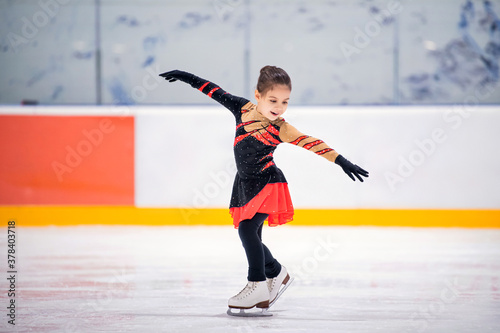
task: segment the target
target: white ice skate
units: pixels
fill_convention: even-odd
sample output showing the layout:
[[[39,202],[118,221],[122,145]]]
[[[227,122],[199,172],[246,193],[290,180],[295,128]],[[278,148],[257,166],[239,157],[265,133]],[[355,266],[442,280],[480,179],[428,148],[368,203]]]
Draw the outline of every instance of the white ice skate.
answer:
[[[249,281],[242,291],[229,299],[228,304],[229,308],[227,311],[227,315],[238,316],[273,316],[267,310],[269,306],[269,290],[266,281],[256,281],[258,282]],[[249,311],[245,311],[255,307],[263,310],[261,312]]]
[[[274,278],[268,278],[266,282],[267,282],[268,287],[270,295],[270,302],[269,307],[271,307],[279,298],[283,293],[290,285],[293,282],[294,278],[291,278],[288,273],[286,267],[282,266],[281,270],[278,276]]]

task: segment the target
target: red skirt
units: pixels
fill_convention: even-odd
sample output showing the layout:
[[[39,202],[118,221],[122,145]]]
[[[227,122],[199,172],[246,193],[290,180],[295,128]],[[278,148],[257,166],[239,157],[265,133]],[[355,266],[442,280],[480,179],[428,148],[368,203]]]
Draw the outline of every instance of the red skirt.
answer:
[[[256,213],[262,213],[269,214],[267,220],[269,226],[275,226],[287,223],[293,220],[294,210],[287,183],[269,183],[248,203],[242,207],[234,207],[230,208],[230,213],[233,219],[234,228],[238,228],[240,222],[244,220],[253,218]]]

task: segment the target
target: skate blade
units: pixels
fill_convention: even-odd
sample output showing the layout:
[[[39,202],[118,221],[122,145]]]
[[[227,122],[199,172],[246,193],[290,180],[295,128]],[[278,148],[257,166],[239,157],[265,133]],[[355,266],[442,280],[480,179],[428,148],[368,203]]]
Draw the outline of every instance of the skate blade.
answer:
[[[291,277],[287,283],[283,285],[282,286],[277,295],[275,299],[269,304],[269,308],[277,301],[287,288],[291,285],[295,278],[293,277]]]
[[[269,317],[274,315],[268,311],[268,308],[262,308],[261,311],[255,311],[255,309],[246,309],[228,308],[227,313],[227,314],[231,316],[244,317]]]

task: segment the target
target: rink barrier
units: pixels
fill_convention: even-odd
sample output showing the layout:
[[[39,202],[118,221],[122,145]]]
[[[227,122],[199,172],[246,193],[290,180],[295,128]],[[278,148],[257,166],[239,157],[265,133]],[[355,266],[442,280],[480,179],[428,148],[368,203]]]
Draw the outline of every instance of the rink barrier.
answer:
[[[0,107],[0,156],[0,207],[28,206],[33,207],[74,207],[78,206],[101,207],[172,207],[215,208],[226,207],[236,172],[232,150],[234,135],[234,119],[223,107],[215,106],[147,106],[122,107],[70,106]],[[500,209],[498,166],[500,155],[496,154],[500,116],[497,106],[458,105],[454,106],[403,106],[312,107],[306,106],[290,108],[287,118],[302,129],[325,139],[348,158],[368,169],[372,175],[365,184],[351,182],[337,166],[292,145],[281,145],[275,160],[287,175],[295,207],[321,207],[327,209],[446,209],[451,210]],[[400,217],[390,212],[359,217],[368,223],[388,224]],[[199,219],[193,211],[185,211],[190,223],[226,223],[211,222],[212,214],[203,213]],[[418,214],[408,213],[401,217],[402,224],[420,225]],[[359,213],[339,214],[335,211],[324,218],[336,220],[338,216],[357,219]],[[140,210],[130,213],[136,220],[153,213]],[[441,217],[427,215],[422,218],[442,224]],[[311,176],[325,175],[314,183],[304,170],[311,170]],[[455,213],[453,219],[461,220],[461,213]],[[308,214],[305,224],[315,220]],[[226,215],[222,213],[216,217],[225,221]],[[54,208],[53,219],[61,214]],[[475,219],[463,223],[475,225]],[[218,124],[216,130],[207,124]],[[364,135],[353,135],[353,130]],[[132,219],[123,215],[125,221]]]
[[[5,223],[10,220],[15,220],[20,227],[68,226],[81,225],[110,225],[183,226],[210,225],[216,226],[225,225],[232,226],[232,221],[227,209],[160,208],[139,208],[131,206],[82,206],[78,207],[64,206],[1,206],[0,215]],[[395,210],[373,209],[297,209],[294,218],[290,225],[303,226],[356,226],[405,227],[449,227],[472,228],[500,228],[500,210],[411,210],[399,209]]]

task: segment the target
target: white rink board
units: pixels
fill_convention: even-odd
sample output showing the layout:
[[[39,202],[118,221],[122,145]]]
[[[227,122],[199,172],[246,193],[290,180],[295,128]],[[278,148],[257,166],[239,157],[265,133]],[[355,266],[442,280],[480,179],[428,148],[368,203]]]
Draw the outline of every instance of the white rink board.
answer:
[[[454,106],[405,107],[290,107],[284,118],[306,134],[322,139],[347,158],[370,172],[370,178],[364,183],[352,182],[339,167],[303,149],[287,144],[280,145],[275,152],[276,165],[283,170],[288,181],[295,208],[320,208],[349,209],[353,208],[414,209],[500,209],[500,155],[497,150],[500,139],[500,106],[478,107]],[[140,207],[228,207],[235,171],[232,148],[235,128],[234,119],[230,112],[219,106],[207,107],[171,107],[141,108],[134,111],[136,115],[136,205]]]

